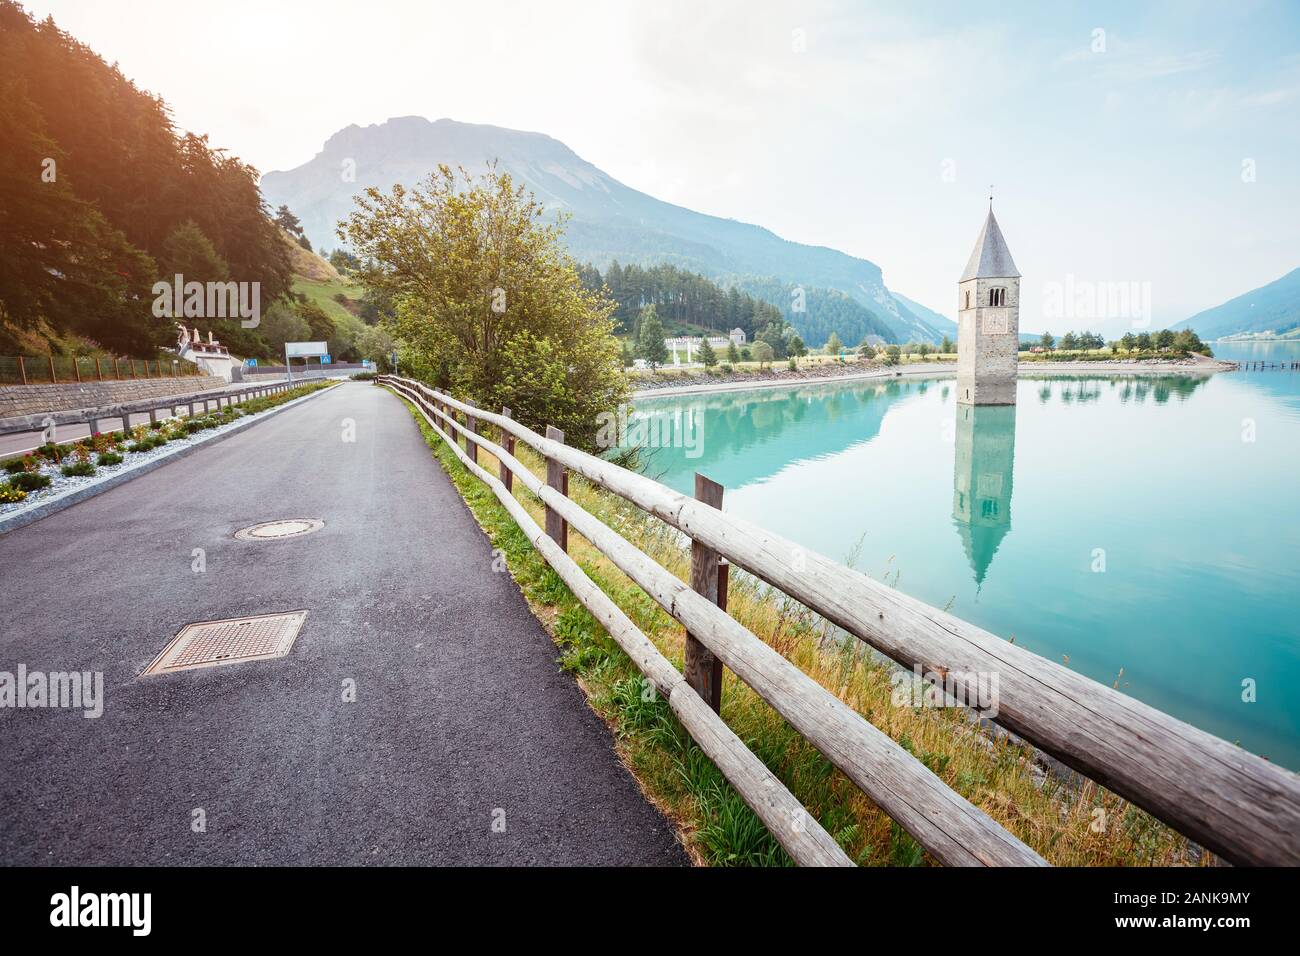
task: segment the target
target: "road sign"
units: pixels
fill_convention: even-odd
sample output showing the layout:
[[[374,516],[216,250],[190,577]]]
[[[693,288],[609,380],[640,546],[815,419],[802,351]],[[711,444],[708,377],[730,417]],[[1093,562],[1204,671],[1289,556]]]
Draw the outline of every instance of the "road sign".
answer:
[[[326,355],[321,356],[321,364],[332,364],[332,357],[328,354],[324,354]]]
[[[316,342],[287,342],[285,346],[286,356],[291,357],[316,357],[328,354],[328,343],[323,341]]]
[[[247,365],[250,367],[257,367],[257,361],[254,357],[247,360]]]

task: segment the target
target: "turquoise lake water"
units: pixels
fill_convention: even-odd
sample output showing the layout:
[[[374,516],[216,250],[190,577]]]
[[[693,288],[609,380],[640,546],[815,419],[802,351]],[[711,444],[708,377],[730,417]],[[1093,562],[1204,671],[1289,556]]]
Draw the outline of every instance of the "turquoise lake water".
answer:
[[[645,473],[690,494],[696,470],[726,486],[725,509],[925,600],[1094,678],[1283,765],[1300,770],[1300,494],[1300,371],[1259,371],[1197,376],[1089,376],[1020,379],[1016,407],[958,408],[952,379],[872,381],[642,400],[636,412],[676,442],[649,452]],[[1300,361],[1299,344],[1215,347],[1221,357]],[[1255,701],[1242,700],[1247,680],[1254,682]]]

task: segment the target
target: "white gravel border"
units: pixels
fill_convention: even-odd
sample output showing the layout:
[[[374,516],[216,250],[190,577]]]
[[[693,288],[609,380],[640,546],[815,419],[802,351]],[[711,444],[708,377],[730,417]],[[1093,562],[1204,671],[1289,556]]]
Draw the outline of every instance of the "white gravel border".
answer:
[[[124,461],[117,465],[98,467],[94,475],[82,477],[65,477],[57,470],[45,471],[52,479],[51,485],[29,493],[23,501],[0,504],[0,536],[58,512],[177,459],[188,455],[208,444],[222,440],[273,415],[333,389],[325,388],[258,413],[242,416],[218,427],[197,432],[184,438],[170,440],[167,444],[144,452],[124,453]]]

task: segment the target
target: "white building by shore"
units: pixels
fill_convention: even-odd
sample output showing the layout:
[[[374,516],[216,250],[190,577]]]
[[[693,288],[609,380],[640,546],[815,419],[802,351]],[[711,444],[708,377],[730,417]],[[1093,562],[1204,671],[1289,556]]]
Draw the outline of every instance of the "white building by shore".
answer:
[[[699,350],[704,340],[703,336],[680,336],[664,339],[665,347],[669,351],[671,364],[675,366],[696,364],[695,355]],[[746,334],[743,329],[734,328],[727,337],[719,336],[709,336],[708,341],[715,354],[723,356],[733,342],[738,348],[746,344]]]

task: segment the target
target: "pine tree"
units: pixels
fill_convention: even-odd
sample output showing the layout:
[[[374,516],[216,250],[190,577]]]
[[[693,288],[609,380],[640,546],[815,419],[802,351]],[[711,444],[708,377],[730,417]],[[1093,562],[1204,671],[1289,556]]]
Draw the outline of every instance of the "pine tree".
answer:
[[[728,345],[727,355],[729,364],[736,365],[740,360],[740,354],[735,342],[731,340]]]
[[[699,360],[703,363],[706,368],[710,368],[718,364],[718,360],[716,354],[707,337],[705,337],[698,352]]]
[[[664,330],[653,303],[641,309],[639,324],[638,355],[648,363],[655,370],[667,360],[668,352],[664,339]]]

